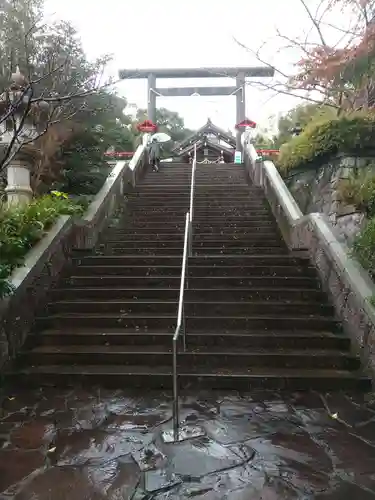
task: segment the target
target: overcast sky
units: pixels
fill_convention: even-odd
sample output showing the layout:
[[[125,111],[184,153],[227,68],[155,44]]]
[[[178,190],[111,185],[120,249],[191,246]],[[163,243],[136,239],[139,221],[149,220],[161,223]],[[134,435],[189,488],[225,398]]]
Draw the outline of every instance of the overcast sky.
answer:
[[[96,57],[104,53],[111,53],[114,57],[110,70],[115,76],[120,68],[165,68],[231,66],[249,66],[260,64],[253,55],[236,44],[232,37],[240,39],[246,46],[256,49],[267,39],[269,43],[262,53],[271,61],[286,69],[292,57],[287,51],[279,51],[281,43],[275,36],[275,26],[291,38],[306,31],[310,26],[299,0],[230,0],[191,0],[187,3],[174,0],[65,0],[47,0],[47,16],[71,20],[80,33],[84,47],[89,57]],[[186,126],[197,129],[209,117],[220,126],[233,129],[235,122],[235,97],[157,98],[157,106],[177,111],[184,117]],[[273,97],[273,93],[267,90],[259,90],[248,85],[246,103],[247,117],[267,127],[269,116],[284,112],[300,101],[286,96]],[[122,82],[118,91],[138,107],[147,107],[146,82],[141,80]],[[224,85],[232,84],[231,80],[221,79],[205,80],[158,80],[157,86]]]

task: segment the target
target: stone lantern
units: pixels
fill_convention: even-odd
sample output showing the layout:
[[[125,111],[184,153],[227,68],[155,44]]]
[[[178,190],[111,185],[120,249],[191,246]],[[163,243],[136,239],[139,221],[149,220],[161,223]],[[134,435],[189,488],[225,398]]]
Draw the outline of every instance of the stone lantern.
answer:
[[[10,153],[12,157],[7,167],[7,184],[6,190],[8,204],[24,204],[31,201],[33,194],[31,187],[31,171],[40,154],[34,144],[34,140],[46,124],[49,110],[49,104],[42,100],[30,104],[31,94],[31,87],[29,90],[27,80],[17,67],[16,72],[12,74],[10,87],[0,96],[0,117],[6,115],[13,106],[14,109],[9,118],[0,124],[0,154],[4,155],[8,148],[13,148]],[[14,141],[15,131],[20,128]]]

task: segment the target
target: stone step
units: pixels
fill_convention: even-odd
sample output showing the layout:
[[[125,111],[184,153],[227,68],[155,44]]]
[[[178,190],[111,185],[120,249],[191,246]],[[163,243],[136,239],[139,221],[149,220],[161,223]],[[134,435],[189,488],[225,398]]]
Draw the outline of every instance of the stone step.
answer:
[[[237,211],[244,210],[248,211],[250,210],[269,209],[263,200],[255,200],[243,199],[245,200],[236,202],[231,200],[216,201],[204,200],[194,203],[194,211],[221,210],[233,210]],[[181,209],[189,209],[189,200],[180,199],[179,201],[169,202],[165,198],[158,201],[147,203],[149,202],[141,203],[137,200],[127,202],[127,209],[132,212],[140,209],[152,212],[156,210],[166,210],[177,211]]]
[[[193,225],[194,231],[204,232],[208,233],[215,232],[230,232],[234,230],[241,232],[258,231],[262,232],[267,230],[278,230],[276,224],[267,216],[266,218],[256,219],[250,219],[237,223],[233,222],[226,224],[218,220],[212,223],[196,223],[193,220]],[[183,220],[170,222],[166,221],[166,223],[149,221],[139,222],[133,222],[130,217],[119,220],[116,224],[116,226],[110,226],[106,229],[106,233],[123,234],[130,230],[135,230],[161,232],[172,232],[174,229],[180,231],[185,229],[185,221]]]
[[[238,211],[235,209],[230,208],[228,209],[207,210],[200,209],[194,210],[194,223],[199,221],[199,219],[204,219],[206,222],[211,220],[211,218],[221,218],[222,222],[227,217],[235,220],[237,217],[252,218],[259,218],[257,217],[266,215],[270,218],[269,212],[267,208],[259,208],[252,210],[245,209]],[[174,221],[178,217],[185,218],[188,207],[179,209],[175,208],[171,209],[156,208],[148,210],[142,207],[138,210],[133,210],[128,212],[127,217],[131,217],[135,220],[142,218],[151,221],[162,221],[167,217]]]
[[[230,207],[194,207],[194,221],[199,215],[207,217],[221,217],[225,216],[254,217],[258,215],[270,214],[268,207],[259,205],[259,206],[252,208],[246,207],[242,208],[234,206]],[[180,214],[186,214],[189,208],[187,203],[186,206],[175,207],[161,206],[160,207],[154,206],[148,208],[140,204],[138,208],[133,208],[128,211],[128,216],[132,217],[143,214],[152,219],[154,215],[158,215],[163,214],[165,219],[166,215],[170,217]]]
[[[238,247],[250,249],[257,249],[258,247],[279,248],[284,245],[280,237],[274,236],[269,239],[253,235],[245,240],[243,239],[219,239],[215,237],[211,239],[202,240],[196,235],[193,241],[193,248],[197,250],[206,248],[229,249]],[[172,238],[160,240],[156,238],[150,240],[138,238],[133,240],[130,236],[120,241],[108,241],[99,245],[98,249],[105,248],[120,251],[123,249],[133,249],[160,248],[164,248],[167,254],[167,248],[178,247],[183,248],[183,244],[184,240],[182,236],[177,234]]]
[[[207,256],[211,257],[218,256],[233,256],[268,255],[279,254],[283,253],[287,254],[287,249],[283,247],[258,247],[231,247],[227,248],[217,247],[201,247],[197,249],[193,249],[193,255],[197,257]],[[109,253],[112,255],[134,255],[135,251],[139,256],[155,256],[160,255],[164,256],[168,255],[175,256],[182,256],[183,252],[183,244],[175,247],[144,247],[135,249],[134,247],[123,248],[99,249],[95,252],[97,255],[101,255]]]
[[[194,222],[198,222],[198,219],[203,218],[207,221],[211,221],[211,218],[220,217],[224,220],[227,217],[235,218],[240,217],[254,217],[259,215],[266,214],[270,217],[269,213],[268,208],[246,209],[241,210],[233,209],[226,209],[216,209],[208,210],[198,209],[194,209]]]
[[[189,266],[250,266],[269,266],[273,265],[280,266],[302,266],[312,267],[308,260],[294,257],[290,254],[282,255],[225,256],[203,257],[189,257]],[[88,265],[110,265],[131,266],[135,265],[152,266],[182,266],[182,257],[170,256],[140,256],[102,255],[100,256],[91,254],[83,256],[77,256],[73,258],[73,263],[78,264],[81,262]]]
[[[371,390],[370,380],[359,372],[351,372],[343,370],[311,370],[275,369],[259,368],[252,370],[232,370],[230,374],[224,367],[223,371],[206,369],[192,373],[179,372],[179,384],[181,389],[194,387],[199,389],[248,391],[256,388],[280,390],[316,390],[320,391],[335,390]],[[139,388],[172,389],[172,374],[170,362],[167,366],[152,367],[139,365],[135,366],[113,365],[79,365],[75,366],[67,365],[47,365],[25,368],[9,373],[10,379],[15,383],[32,386],[37,386],[49,384],[53,386],[61,386],[81,384],[96,385],[122,388],[126,387]]]
[[[214,234],[196,233],[193,237],[193,245],[196,247],[204,246],[217,247],[215,246],[224,247],[237,246],[240,244],[244,247],[248,246],[255,247],[259,245],[264,246],[277,246],[284,245],[280,235],[275,232],[261,233],[254,232],[252,233],[247,233],[241,237],[234,233]],[[156,247],[163,246],[161,247],[176,246],[184,242],[184,232],[169,233],[163,234],[153,233],[155,234],[141,233],[125,233],[121,238],[115,238],[108,235],[104,243],[99,244],[98,248],[105,246],[108,248],[120,248],[132,246],[138,248],[151,246]]]
[[[292,314],[283,316],[276,315],[240,316],[186,316],[185,321],[187,331],[191,332],[209,329],[217,329],[217,331],[262,329],[271,330],[276,328],[280,330],[286,329],[296,331],[305,328],[307,323],[310,329],[316,331],[338,330],[339,325],[332,317],[318,316],[298,316]],[[119,327],[133,331],[138,328],[140,331],[158,329],[174,332],[176,324],[177,309],[175,314],[129,314],[125,315],[119,314],[58,314],[37,318],[37,325],[43,329],[58,329],[66,327],[83,328],[114,328]]]
[[[167,255],[176,256],[174,255],[182,256],[183,252],[183,245],[182,241],[177,246],[173,247],[148,247],[136,248],[132,247],[116,249],[108,249],[104,248],[96,250],[96,254],[107,253],[111,254],[130,255],[134,255],[136,251],[136,255],[147,255],[154,256],[161,255],[165,256]]]
[[[185,293],[186,300],[239,301],[257,301],[278,300],[282,302],[301,301],[307,301],[311,302],[316,301],[321,302],[327,299],[321,290],[305,288],[284,288],[256,288],[244,289],[238,288],[216,289],[211,288],[203,289],[187,289]],[[125,300],[129,299],[150,300],[177,300],[179,296],[179,288],[139,288],[141,287],[121,288],[89,287],[71,287],[59,288],[50,291],[50,296],[52,300],[83,300],[88,299],[95,300]]]
[[[152,195],[153,193],[158,196],[162,193],[168,193],[177,195],[181,193],[190,196],[191,183],[190,180],[185,180],[178,182],[172,182],[169,180],[165,181],[158,184],[154,183],[147,185],[141,185],[137,191],[131,191],[143,195]],[[237,192],[242,193],[249,193],[249,186],[244,182],[239,184],[234,182],[222,182],[219,184],[212,183],[212,179],[207,179],[206,183],[201,181],[195,184],[195,193],[199,195],[200,194],[210,193],[213,195],[221,193],[232,193],[233,195]],[[255,193],[259,194],[261,192],[256,189]]]
[[[195,177],[195,188],[202,191],[208,189],[220,191],[224,191],[227,185],[229,185],[231,189],[245,189],[260,192],[261,194],[262,190],[255,186],[251,186],[247,183],[246,179],[243,175],[221,176],[223,175],[215,176],[205,174],[201,174]],[[156,176],[151,180],[143,181],[133,192],[141,192],[145,190],[154,190],[158,187],[169,189],[175,187],[180,187],[188,188],[190,183],[191,177],[190,175],[180,174],[176,174],[161,176]]]
[[[220,347],[205,347],[181,349],[179,355],[179,369],[191,372],[200,369],[220,369],[224,367],[228,370],[242,368],[252,370],[257,368],[300,369],[332,369],[354,371],[360,368],[359,359],[354,357],[349,353],[333,350],[314,350],[310,351],[290,349],[272,350],[259,350],[246,351],[241,347],[236,347],[234,338],[233,345],[230,350]],[[72,365],[129,365],[166,366],[170,362],[172,354],[172,347],[170,343],[169,347],[163,345],[141,346],[110,346],[106,345],[92,346],[38,346],[23,354],[31,366],[71,364]]]
[[[219,247],[221,246],[213,247],[203,246],[197,247],[193,246],[193,256],[204,256],[227,255],[248,255],[252,254],[257,255],[263,255],[267,254],[270,255],[274,253],[276,254],[284,252],[287,253],[287,249],[282,246],[276,246],[274,247],[270,246],[266,246],[262,247],[260,246],[252,247],[248,246],[245,248],[241,246]]]
[[[185,300],[184,306],[185,314],[189,316],[201,316],[205,314],[218,317],[262,315],[269,315],[282,317],[286,316],[305,317],[309,318],[315,316],[325,317],[332,316],[334,312],[332,305],[317,302],[297,301],[288,302],[280,301],[243,301],[239,302],[221,301],[196,301]],[[155,301],[137,299],[129,300],[106,300],[102,301],[88,300],[72,300],[58,301],[48,304],[48,313],[52,315],[61,314],[97,314],[101,313],[115,315],[121,317],[133,314],[154,314],[171,315],[175,314],[178,308],[177,295],[174,301],[159,300]]]
[[[249,243],[253,244],[255,242],[267,243],[276,240],[280,243],[281,239],[276,229],[270,228],[266,228],[260,231],[254,231],[240,232],[235,230],[223,232],[219,231],[208,233],[200,231],[196,231],[193,236],[194,244],[199,244],[207,241],[216,246],[215,242],[228,241],[241,241],[245,246]],[[161,232],[139,231],[135,230],[131,231],[123,231],[114,233],[106,233],[105,244],[121,246],[121,242],[134,241],[159,241],[166,242],[183,240],[185,236],[185,228],[181,228],[181,230],[173,232],[172,231],[164,233],[162,228]]]
[[[312,266],[275,266],[271,264],[267,266],[210,266],[204,265],[198,266],[192,264],[188,266],[187,276],[196,277],[208,277],[213,276],[218,277],[237,276],[246,277],[251,276],[260,277],[264,276],[281,277],[290,277],[294,276],[305,277],[316,277],[316,269]],[[134,265],[130,266],[116,265],[94,265],[84,262],[75,268],[75,274],[78,276],[107,276],[111,275],[122,276],[181,276],[181,265],[177,265],[173,266],[169,265],[154,266]]]
[[[197,246],[201,244],[206,244],[210,246],[214,246],[222,244],[227,245],[225,244],[232,245],[234,241],[237,245],[239,242],[244,246],[249,245],[253,246],[259,243],[262,245],[270,245],[284,243],[277,229],[265,232],[259,232],[255,231],[242,234],[236,234],[236,232],[230,233],[202,233],[198,232],[193,235],[193,244]]]
[[[135,225],[129,225],[125,224],[120,227],[109,229],[106,232],[106,240],[113,239],[118,240],[129,235],[134,235],[138,234],[142,236],[147,234],[151,238],[156,235],[163,236],[167,239],[169,238],[171,234],[183,234],[185,230],[185,226],[182,222],[179,226],[174,225],[170,226],[155,225],[147,227],[139,227]],[[268,224],[262,225],[242,227],[223,227],[218,225],[210,227],[194,227],[194,235],[222,235],[237,236],[238,238],[245,237],[252,234],[256,234],[268,236],[273,235],[279,230],[275,227]]]
[[[118,242],[114,241],[110,242],[102,243],[98,245],[98,249],[106,248],[107,249],[116,250],[121,252],[122,249],[126,250],[133,249],[133,253],[136,251],[145,250],[148,248],[155,248],[164,249],[165,254],[168,254],[168,248],[178,248],[183,249],[183,238],[176,234],[172,240],[172,238],[161,240],[154,239],[150,241],[151,240],[142,240],[139,238],[136,240],[131,239],[123,240]]]
[[[223,184],[227,184],[229,186],[236,186],[239,184],[246,187],[246,183],[244,177],[240,176],[225,177],[223,176],[221,177],[204,176],[196,178],[195,185],[196,185],[203,189],[207,186],[214,188],[222,186]],[[159,187],[162,191],[165,187],[174,186],[180,186],[185,187],[191,186],[191,181],[190,177],[171,175],[169,176],[158,176],[153,179],[152,186],[155,188]],[[140,187],[140,189],[149,188],[152,184],[145,184]]]
[[[189,287],[193,289],[218,289],[237,288],[241,289],[258,288],[305,288],[318,289],[320,282],[316,277],[309,277],[303,276],[299,277],[293,276],[289,277],[279,276],[266,277],[262,276],[258,277],[254,276],[248,277],[234,275],[225,277],[221,276],[217,277],[193,277],[189,278]],[[79,287],[105,287],[128,288],[137,287],[178,288],[180,284],[180,276],[127,276],[111,275],[107,276],[101,275],[97,276],[77,275],[73,275],[66,279],[66,283]]]
[[[200,195],[195,193],[194,200],[194,205],[209,204],[232,203],[233,205],[246,203],[253,204],[261,203],[266,204],[265,200],[263,196],[246,193],[237,195],[234,191],[233,195],[228,194],[230,193],[214,194],[203,193]],[[190,196],[186,195],[177,194],[173,196],[168,193],[168,199],[164,198],[166,193],[161,193],[157,196],[140,196],[134,197],[130,196],[126,197],[127,206],[134,204],[153,205],[161,203],[168,204],[168,205],[179,204],[186,201],[190,204]]]
[[[201,217],[194,214],[193,224],[195,228],[201,224],[208,224],[213,225],[218,224],[223,225],[223,221],[229,225],[238,224],[236,225],[246,224],[254,221],[269,221],[270,223],[274,223],[271,218],[270,213],[264,210],[262,212],[247,216],[236,217],[229,214],[224,218],[219,216]],[[122,224],[130,223],[137,225],[141,224],[146,225],[156,224],[157,225],[163,224],[166,218],[166,212],[162,212],[158,214],[152,213],[152,219],[148,213],[141,213],[136,213],[128,214],[120,220]],[[185,224],[186,214],[182,212],[177,215],[173,214],[173,224]]]
[[[283,348],[304,350],[315,349],[335,349],[345,351],[350,350],[350,339],[342,334],[336,334],[329,332],[317,332],[301,330],[294,332],[287,330],[283,331],[273,330],[223,332],[206,331],[193,333],[188,331],[186,339],[189,347],[200,346],[231,346],[235,345],[248,348],[277,349]],[[66,329],[56,330],[44,330],[33,335],[30,339],[30,344],[37,345],[52,345],[56,346],[63,345],[144,345],[148,346],[161,345],[172,346],[171,333],[163,331],[150,331],[146,332],[132,331],[123,331],[119,329],[90,329],[86,330],[70,328]]]
[[[265,201],[264,195],[258,192],[254,192],[247,190],[241,191],[236,190],[232,191],[214,192],[200,191],[194,193],[194,203],[197,203],[205,201],[210,201],[214,202],[227,201],[229,200],[235,202],[237,199],[243,201]],[[186,191],[182,193],[178,191],[171,193],[161,192],[155,193],[131,193],[126,195],[125,201],[132,202],[138,202],[151,203],[163,201],[163,196],[168,195],[168,199],[171,203],[180,201],[186,198],[190,201],[190,191]]]

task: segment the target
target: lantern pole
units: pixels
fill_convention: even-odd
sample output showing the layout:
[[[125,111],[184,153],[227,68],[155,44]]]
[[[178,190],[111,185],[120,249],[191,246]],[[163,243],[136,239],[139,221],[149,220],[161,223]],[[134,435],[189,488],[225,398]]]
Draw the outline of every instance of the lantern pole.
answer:
[[[11,110],[10,117],[1,124],[2,144],[1,148],[4,161],[6,152],[10,147],[9,156],[10,160],[7,169],[7,185],[5,189],[8,205],[19,205],[30,203],[33,193],[31,186],[31,173],[39,154],[34,142],[38,135],[36,119],[40,122],[49,109],[49,104],[42,100],[30,105],[31,91],[26,78],[17,67],[16,72],[12,74],[10,86],[0,97],[0,116],[5,115]]]

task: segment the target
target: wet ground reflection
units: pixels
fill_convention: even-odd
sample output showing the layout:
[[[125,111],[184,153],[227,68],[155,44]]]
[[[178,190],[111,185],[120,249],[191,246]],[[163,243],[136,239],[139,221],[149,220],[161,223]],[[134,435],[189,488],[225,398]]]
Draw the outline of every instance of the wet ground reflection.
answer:
[[[301,393],[285,394],[262,392],[240,395],[236,393],[198,393],[185,396],[182,401],[182,418],[187,426],[204,428],[204,435],[175,444],[163,443],[161,432],[171,429],[171,401],[168,394],[153,393],[143,396],[124,391],[40,389],[11,395],[4,400],[0,414],[0,499],[5,500],[175,500],[180,499],[211,500],[221,499],[236,500],[351,500],[356,497],[360,500],[375,499],[375,402],[370,395]]]

